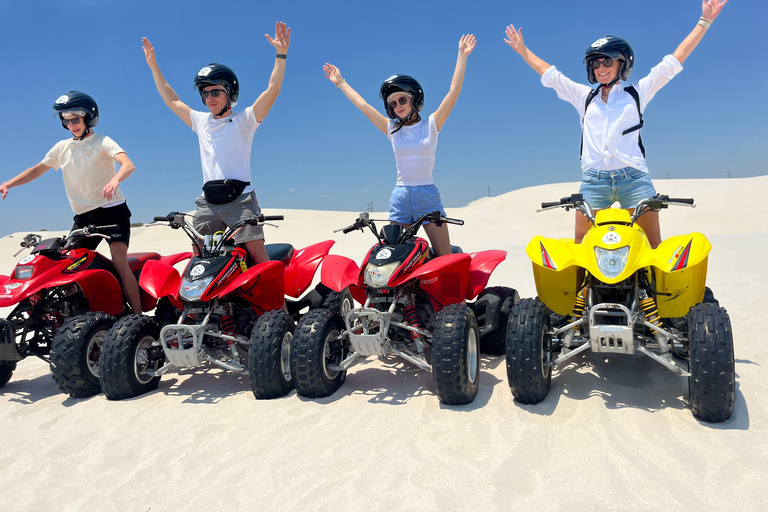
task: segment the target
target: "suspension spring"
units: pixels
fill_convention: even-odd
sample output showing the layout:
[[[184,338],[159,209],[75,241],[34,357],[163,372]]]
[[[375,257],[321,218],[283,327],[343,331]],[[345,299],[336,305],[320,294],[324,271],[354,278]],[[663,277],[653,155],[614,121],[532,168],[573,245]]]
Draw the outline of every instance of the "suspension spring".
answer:
[[[577,320],[583,317],[586,306],[586,301],[582,294],[578,294],[575,299],[572,314],[572,320]]]
[[[221,329],[223,333],[230,336],[234,336],[236,333],[234,323],[231,315],[228,314],[221,316],[219,324]],[[234,342],[228,340],[228,345],[230,345]]]
[[[407,323],[412,327],[418,329],[422,329],[419,320],[416,310],[416,307],[413,305],[408,305],[404,307],[405,316]],[[422,334],[415,332],[411,332],[411,338],[414,340],[420,339]]]
[[[651,296],[641,300],[639,304],[644,314],[646,321],[662,329],[663,324],[659,316],[655,300]],[[655,334],[658,332],[652,329],[652,333]]]

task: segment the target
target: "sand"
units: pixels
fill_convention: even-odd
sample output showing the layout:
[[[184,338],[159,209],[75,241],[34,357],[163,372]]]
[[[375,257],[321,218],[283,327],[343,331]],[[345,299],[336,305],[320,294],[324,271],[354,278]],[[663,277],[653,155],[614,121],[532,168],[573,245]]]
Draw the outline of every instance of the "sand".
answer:
[[[483,356],[480,390],[472,405],[443,407],[435,397],[431,375],[397,359],[377,360],[352,368],[340,390],[327,399],[307,400],[293,392],[281,400],[255,401],[247,377],[209,368],[167,374],[153,394],[113,403],[99,395],[79,401],[60,394],[44,362],[30,358],[21,362],[11,381],[0,392],[0,510],[112,511],[241,510],[512,510],[762,510],[768,498],[768,411],[766,407],[768,350],[760,327],[766,316],[768,225],[761,210],[768,176],[754,178],[719,180],[657,180],[657,190],[672,196],[696,198],[697,208],[671,208],[661,213],[663,236],[700,231],[711,240],[708,283],[731,317],[734,332],[737,380],[737,405],[732,419],[716,426],[696,421],[687,407],[687,382],[646,357],[601,357],[588,353],[555,371],[551,392],[543,403],[528,407],[515,402],[507,385],[504,357]],[[447,211],[450,216],[466,220],[464,227],[451,227],[452,242],[470,251],[494,248],[510,251],[489,284],[515,287],[524,298],[536,294],[524,246],[536,234],[558,237],[572,235],[573,214],[560,211],[534,213],[539,202],[555,200],[577,190],[571,182],[519,190]],[[331,251],[360,260],[373,241],[371,234],[333,234],[330,230],[351,224],[357,213],[267,209],[265,213],[286,215],[279,229],[267,229],[268,242],[290,242],[298,248],[330,237],[338,241]],[[131,250],[169,253],[187,250],[184,234],[161,227],[134,229]],[[22,232],[0,239],[0,273],[9,273],[26,251],[14,258]]]

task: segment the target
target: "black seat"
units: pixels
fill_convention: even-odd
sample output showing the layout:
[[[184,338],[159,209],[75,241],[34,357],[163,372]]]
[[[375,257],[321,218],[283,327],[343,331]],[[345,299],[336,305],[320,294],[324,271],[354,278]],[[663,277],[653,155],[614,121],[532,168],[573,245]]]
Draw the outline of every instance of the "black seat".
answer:
[[[287,266],[290,262],[294,253],[294,247],[290,244],[269,244],[264,246],[271,261],[280,261]]]

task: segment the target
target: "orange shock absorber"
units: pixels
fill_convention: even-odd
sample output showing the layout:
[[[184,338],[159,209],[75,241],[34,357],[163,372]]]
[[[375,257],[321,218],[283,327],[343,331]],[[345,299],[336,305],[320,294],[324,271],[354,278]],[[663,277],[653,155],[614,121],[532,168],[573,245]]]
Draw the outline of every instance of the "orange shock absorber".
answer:
[[[422,329],[421,325],[420,325],[415,305],[408,305],[404,307],[405,316],[407,322],[412,328]],[[411,332],[411,338],[416,340],[421,338],[421,334],[415,332]]]
[[[639,304],[644,314],[646,321],[662,329],[663,324],[659,316],[655,300],[651,296],[641,300]],[[656,331],[652,329],[652,333],[656,335]]]

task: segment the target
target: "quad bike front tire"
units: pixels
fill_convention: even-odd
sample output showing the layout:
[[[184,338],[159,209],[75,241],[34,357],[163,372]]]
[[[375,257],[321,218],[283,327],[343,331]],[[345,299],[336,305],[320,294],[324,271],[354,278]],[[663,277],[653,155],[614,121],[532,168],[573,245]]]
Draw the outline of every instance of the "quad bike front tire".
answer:
[[[480,345],[481,353],[495,356],[499,356],[504,354],[506,350],[506,329],[512,308],[519,300],[519,295],[516,290],[508,287],[497,286],[486,288],[478,297],[478,301],[489,295],[495,296],[493,302],[498,304],[498,308],[491,311],[486,311],[484,315],[497,315],[497,327],[491,332],[480,337]],[[485,319],[486,324],[490,319]]]
[[[329,310],[340,315],[343,320],[347,313],[353,309],[354,305],[354,301],[348,288],[346,288],[340,292],[332,291],[325,297],[321,307]]]
[[[735,364],[732,331],[730,320],[726,310],[712,303],[701,303],[691,308],[688,314],[689,348],[689,401],[692,413],[699,420],[710,423],[718,423],[728,420],[733,413],[735,404]]]
[[[295,386],[299,395],[309,398],[323,398],[331,395],[339,388],[346,378],[346,371],[329,368],[329,366],[338,366],[348,353],[348,339],[342,338],[341,333],[344,329],[344,323],[339,315],[326,309],[309,310],[297,325],[291,345],[290,364]]]
[[[0,361],[0,388],[3,388],[10,380],[15,369],[18,363],[10,361]]]
[[[432,364],[434,385],[440,402],[447,405],[464,405],[473,402],[479,388],[479,366],[480,352],[479,331],[474,313],[466,304],[451,304],[439,311],[435,319],[433,338]]]
[[[271,399],[285,396],[294,388],[290,365],[290,354],[295,326],[293,321],[288,313],[282,310],[274,310],[266,313],[256,320],[251,335],[251,344],[249,350],[249,370],[252,390],[256,399]]]
[[[166,359],[149,358],[151,351],[163,351],[155,343],[159,337],[159,327],[153,318],[142,315],[128,315],[117,322],[110,331],[105,342],[100,363],[101,385],[106,398],[110,400],[120,400],[135,397],[157,389],[161,376],[151,376],[146,373],[147,369],[157,370]]]
[[[506,332],[506,364],[509,387],[514,397],[523,404],[535,404],[544,400],[548,394],[551,386],[552,367],[548,365],[550,357],[551,339],[549,335],[549,314],[544,304],[536,299],[524,299],[516,303],[510,316]]]
[[[74,398],[85,398],[98,394],[101,390],[99,374],[99,362],[102,352],[103,345],[109,331],[115,322],[115,317],[101,312],[90,312],[85,314],[76,316],[66,319],[56,333],[52,341],[51,358],[52,377],[62,392],[68,394]]]

